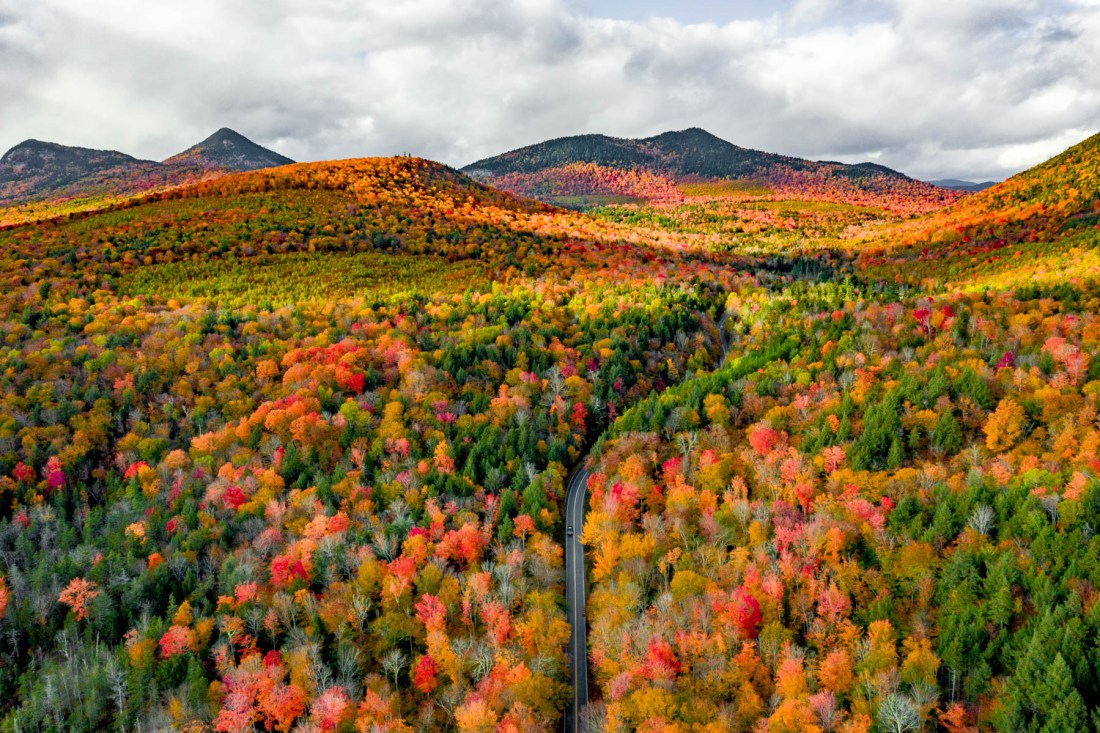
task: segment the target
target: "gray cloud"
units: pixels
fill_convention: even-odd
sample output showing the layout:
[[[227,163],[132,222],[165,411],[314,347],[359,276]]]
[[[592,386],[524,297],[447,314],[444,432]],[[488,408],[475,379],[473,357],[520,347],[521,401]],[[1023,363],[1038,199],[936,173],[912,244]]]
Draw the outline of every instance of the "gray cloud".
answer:
[[[698,125],[740,145],[817,158],[878,161],[917,176],[1001,177],[1040,161],[1095,131],[1100,114],[1100,3],[1094,0],[786,0],[738,21],[692,23],[639,15],[630,20],[607,20],[583,0],[191,0],[0,0],[0,148],[34,137],[164,158],[225,125],[300,160],[409,152],[457,164],[547,138],[589,131],[636,137]]]

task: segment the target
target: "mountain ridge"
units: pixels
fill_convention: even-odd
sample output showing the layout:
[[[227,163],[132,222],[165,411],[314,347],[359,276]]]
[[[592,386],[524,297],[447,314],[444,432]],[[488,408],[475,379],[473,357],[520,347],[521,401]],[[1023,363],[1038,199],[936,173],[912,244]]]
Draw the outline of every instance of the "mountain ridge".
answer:
[[[153,190],[200,181],[204,178],[286,164],[293,161],[256,143],[228,128],[223,127],[199,143],[162,161],[144,160],[116,150],[101,150],[32,139],[19,143],[0,156],[0,206],[100,197],[125,197]]]
[[[997,185],[997,181],[987,181],[977,182],[965,180],[953,179],[939,179],[926,182],[939,187],[955,190],[974,192],[982,191]]]
[[[683,185],[711,181],[740,181],[768,195],[831,201],[842,200],[887,208],[900,213],[914,214],[930,211],[954,201],[961,194],[934,186],[873,162],[850,164],[828,161],[815,161],[740,147],[696,126],[636,140],[593,134],[556,138],[479,160],[460,168],[463,173],[513,193],[568,207],[659,201],[675,202],[686,196]]]
[[[727,177],[740,177],[757,172],[768,165],[783,164],[798,170],[818,166],[832,166],[877,172],[908,179],[903,173],[874,163],[847,164],[831,161],[815,161],[738,146],[697,126],[677,131],[668,131],[646,138],[618,138],[601,134],[587,134],[555,138],[519,148],[466,165],[460,169],[465,173],[487,171],[493,174],[533,172],[550,164],[580,162],[620,167],[625,163],[665,169],[669,173],[682,176]],[[621,155],[612,155],[609,150],[623,151]],[[605,149],[591,147],[601,143]]]

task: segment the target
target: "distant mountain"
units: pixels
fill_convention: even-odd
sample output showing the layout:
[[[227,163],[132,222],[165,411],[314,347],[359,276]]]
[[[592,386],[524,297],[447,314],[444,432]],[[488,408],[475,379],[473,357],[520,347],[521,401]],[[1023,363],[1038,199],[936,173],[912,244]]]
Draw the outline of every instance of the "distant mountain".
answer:
[[[293,160],[259,145],[229,128],[221,128],[203,141],[180,153],[165,160],[165,164],[184,163],[193,163],[209,169],[220,169],[236,172],[248,171],[294,163]]]
[[[90,188],[98,181],[121,177],[138,177],[155,170],[162,165],[153,161],[140,160],[119,152],[66,146],[32,139],[18,144],[0,158],[0,205],[39,198],[77,186],[82,182]]]
[[[617,168],[642,168],[671,175],[678,178],[692,177],[707,178],[749,178],[766,173],[775,166],[783,166],[796,170],[826,167],[844,171],[849,177],[858,178],[877,173],[906,178],[895,171],[869,163],[852,166],[829,162],[817,163],[793,157],[743,148],[726,141],[700,128],[691,128],[683,131],[669,132],[645,139],[623,139],[600,135],[584,135],[551,140],[478,161],[463,168],[464,172],[485,176],[512,173],[529,173],[573,163],[586,163]]]
[[[940,180],[929,181],[930,184],[942,188],[953,190],[973,192],[981,191],[996,185],[996,181],[975,182],[953,179],[942,179]]]
[[[138,159],[120,152],[68,146],[35,140],[27,140],[15,146],[0,158],[0,207],[35,202],[111,197],[124,197],[232,173],[286,164],[293,161],[258,145],[228,128],[223,128],[202,142],[162,162]]]
[[[554,139],[477,161],[461,169],[464,173],[505,190],[555,203],[580,196],[619,196],[628,199],[668,198],[676,193],[678,184],[723,179],[751,182],[774,191],[821,198],[839,197],[847,200],[874,199],[874,203],[914,211],[935,209],[957,198],[944,190],[915,180],[889,168],[872,163],[846,164],[829,161],[813,161],[740,147],[697,127],[641,139],[625,139],[593,134]]]

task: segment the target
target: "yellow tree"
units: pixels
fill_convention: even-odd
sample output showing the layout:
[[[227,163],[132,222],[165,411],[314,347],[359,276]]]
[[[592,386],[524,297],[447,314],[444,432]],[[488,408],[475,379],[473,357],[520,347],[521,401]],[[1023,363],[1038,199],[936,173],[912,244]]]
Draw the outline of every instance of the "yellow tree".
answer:
[[[1008,450],[1016,443],[1020,435],[1025,417],[1024,409],[1012,399],[1006,398],[999,403],[996,409],[989,417],[984,427],[987,448],[992,451],[997,452]]]

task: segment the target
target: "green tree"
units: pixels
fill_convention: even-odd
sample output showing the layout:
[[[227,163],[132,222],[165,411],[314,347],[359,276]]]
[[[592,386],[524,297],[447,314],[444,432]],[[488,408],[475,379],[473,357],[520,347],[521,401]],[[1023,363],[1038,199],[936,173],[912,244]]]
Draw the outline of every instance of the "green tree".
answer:
[[[962,447],[962,431],[951,409],[942,412],[933,429],[932,436],[932,446],[948,455],[957,454]]]
[[[1036,717],[1044,723],[1037,730],[1041,733],[1060,733],[1066,731],[1088,731],[1088,713],[1081,695],[1074,686],[1072,672],[1063,657],[1059,652],[1050,666],[1038,692],[1039,713]]]

